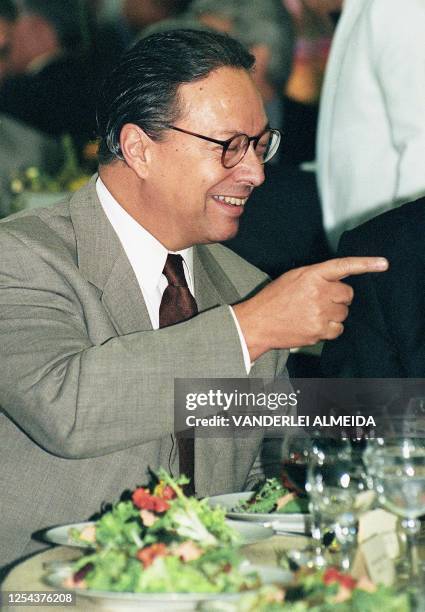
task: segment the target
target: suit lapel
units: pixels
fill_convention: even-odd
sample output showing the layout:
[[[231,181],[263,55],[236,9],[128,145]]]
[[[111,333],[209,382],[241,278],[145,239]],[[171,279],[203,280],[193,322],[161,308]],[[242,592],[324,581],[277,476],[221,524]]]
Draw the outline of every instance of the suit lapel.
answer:
[[[199,311],[204,311],[219,305],[228,304],[232,305],[241,300],[241,296],[208,249],[203,245],[194,246],[194,260],[195,294]],[[251,370],[250,377],[260,377],[269,376],[273,369],[272,364],[276,364],[276,355],[274,351],[270,351],[256,361]]]
[[[128,334],[133,332],[153,329],[145,302],[136,278],[125,253],[123,253],[118,259],[104,287],[102,298],[102,302],[120,335]]]
[[[138,283],[127,257],[115,232],[105,214],[98,199],[95,187],[96,174],[86,187],[75,195],[70,201],[70,212],[75,231],[77,246],[78,265],[83,276],[101,291],[101,300],[113,323],[118,335],[128,334],[137,331],[152,329],[147,309]]]
[[[198,306],[200,312],[207,310],[219,305],[235,303],[241,298],[234,286],[218,264],[208,249],[203,245],[196,245],[194,248],[194,255],[193,259],[195,286],[195,296]]]

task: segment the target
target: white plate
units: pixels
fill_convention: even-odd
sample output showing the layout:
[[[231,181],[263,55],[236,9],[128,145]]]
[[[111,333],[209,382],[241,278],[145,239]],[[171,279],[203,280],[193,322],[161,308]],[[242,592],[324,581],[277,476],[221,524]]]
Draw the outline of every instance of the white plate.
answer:
[[[89,548],[91,545],[72,540],[70,535],[70,531],[73,527],[81,532],[85,527],[96,524],[92,521],[64,525],[51,528],[44,533],[44,539],[52,543],[70,547]],[[226,522],[242,536],[242,545],[251,544],[271,537],[274,532],[272,526],[265,526],[261,524],[248,524],[244,521],[227,520]]]
[[[90,609],[99,609],[110,612],[117,612],[135,610],[162,612],[178,611],[185,612],[196,610],[198,605],[202,602],[214,601],[231,602],[237,601],[241,594],[204,594],[192,593],[184,594],[176,593],[162,594],[119,593],[104,591],[93,591],[67,588],[66,590],[77,593],[78,598],[90,599]],[[284,585],[291,581],[293,575],[289,572],[278,568],[252,565],[247,563],[245,572],[257,571],[263,583],[268,584],[278,583]],[[44,579],[46,583],[55,588],[63,589],[64,580],[72,574],[70,564],[56,564],[56,568]]]
[[[247,501],[253,494],[253,492],[239,492],[214,496],[209,498],[209,503],[214,507],[219,506],[225,509],[227,517],[241,521],[248,521],[262,524],[266,526],[271,526],[275,532],[307,534],[310,530],[310,515],[299,513],[254,513],[238,511],[234,510],[239,503]]]
[[[81,532],[86,527],[96,524],[94,521],[86,521],[86,522],[67,524],[50,528],[42,534],[43,539],[51,543],[65,546],[83,548],[90,548],[89,544],[75,541],[71,538],[70,530],[74,528]]]

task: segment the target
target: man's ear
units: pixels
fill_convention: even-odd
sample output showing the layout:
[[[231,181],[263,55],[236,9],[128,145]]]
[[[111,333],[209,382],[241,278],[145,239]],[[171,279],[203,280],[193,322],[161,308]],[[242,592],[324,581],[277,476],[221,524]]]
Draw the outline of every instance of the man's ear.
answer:
[[[151,159],[150,150],[152,143],[151,139],[147,135],[140,127],[129,122],[122,127],[120,135],[120,145],[123,156],[128,166],[136,173],[138,177],[142,179],[146,178],[148,172],[150,159]]]

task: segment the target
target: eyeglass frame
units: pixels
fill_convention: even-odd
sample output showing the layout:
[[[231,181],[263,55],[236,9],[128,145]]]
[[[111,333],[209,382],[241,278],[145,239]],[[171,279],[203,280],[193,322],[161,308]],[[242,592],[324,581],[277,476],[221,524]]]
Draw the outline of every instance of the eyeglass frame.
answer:
[[[221,158],[221,163],[224,168],[230,169],[238,165],[242,161],[246,154],[252,141],[254,144],[254,150],[255,150],[262,136],[267,132],[275,133],[278,135],[279,139],[278,145],[274,154],[270,159],[273,158],[279,147],[282,134],[279,129],[267,127],[258,135],[251,137],[244,133],[237,133],[228,139],[224,140],[215,139],[207,136],[196,133],[168,124],[166,128],[172,129],[185,134],[191,135],[200,139],[217,144],[223,147]],[[238,136],[245,136],[247,139],[247,146],[241,158],[232,166],[226,166],[224,163],[224,158],[229,148],[231,142]],[[268,162],[262,162],[263,164]]]

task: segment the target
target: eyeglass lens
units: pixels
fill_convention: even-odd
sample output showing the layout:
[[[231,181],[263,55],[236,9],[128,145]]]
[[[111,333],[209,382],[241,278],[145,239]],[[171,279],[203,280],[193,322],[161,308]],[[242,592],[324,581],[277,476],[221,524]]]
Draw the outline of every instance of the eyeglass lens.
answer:
[[[230,168],[236,165],[243,158],[247,151],[249,146],[249,138],[245,135],[236,135],[231,141],[223,157],[223,162],[224,166]],[[271,159],[277,150],[280,140],[278,132],[270,131],[266,131],[261,137],[255,146],[255,152],[261,163],[265,163]]]

